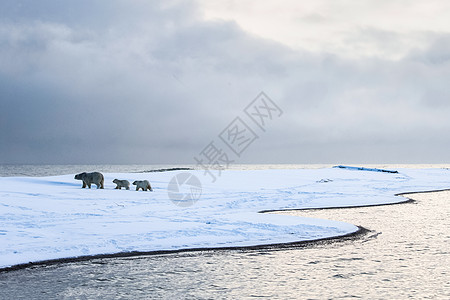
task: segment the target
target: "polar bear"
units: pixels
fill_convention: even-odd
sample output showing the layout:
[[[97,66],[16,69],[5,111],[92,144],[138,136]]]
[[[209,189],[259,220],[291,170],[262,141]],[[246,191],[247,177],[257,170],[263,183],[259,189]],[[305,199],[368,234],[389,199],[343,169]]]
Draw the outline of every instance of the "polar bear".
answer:
[[[147,188],[149,191],[153,191],[152,190],[151,186],[148,180],[144,180],[140,181],[135,181],[131,184],[136,185],[136,191],[137,191],[142,188],[143,191],[147,191]]]
[[[83,181],[83,185],[82,188],[88,187],[91,188],[91,184],[93,184],[97,185],[97,188],[104,189],[104,177],[102,173],[96,172],[88,173],[85,172],[75,175],[74,179],[81,180]]]
[[[130,182],[127,180],[122,180],[114,179],[113,182],[114,183],[117,185],[115,189],[121,189],[123,187],[127,190],[131,189],[130,188]]]

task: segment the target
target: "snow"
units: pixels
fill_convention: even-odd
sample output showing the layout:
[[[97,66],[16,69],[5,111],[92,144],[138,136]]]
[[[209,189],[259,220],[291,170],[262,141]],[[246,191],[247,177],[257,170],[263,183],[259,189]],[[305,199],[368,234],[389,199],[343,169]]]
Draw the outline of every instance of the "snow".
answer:
[[[211,247],[247,246],[311,240],[348,234],[359,230],[355,225],[336,221],[271,214],[257,213],[263,210],[338,207],[394,203],[405,201],[403,197],[394,196],[396,193],[449,188],[450,171],[446,169],[400,169],[398,174],[336,168],[320,169],[254,170],[224,170],[213,184],[210,177],[200,170],[188,171],[202,181],[201,198],[191,206],[184,207],[175,205],[168,197],[167,188],[172,177],[181,172],[145,173],[105,173],[105,189],[81,189],[81,181],[74,180],[74,174],[48,177],[0,177],[0,268],[24,263],[86,255],[107,254],[131,251],[148,251]],[[132,181],[148,179],[155,191],[149,192],[130,190],[115,190],[112,181],[116,178]]]

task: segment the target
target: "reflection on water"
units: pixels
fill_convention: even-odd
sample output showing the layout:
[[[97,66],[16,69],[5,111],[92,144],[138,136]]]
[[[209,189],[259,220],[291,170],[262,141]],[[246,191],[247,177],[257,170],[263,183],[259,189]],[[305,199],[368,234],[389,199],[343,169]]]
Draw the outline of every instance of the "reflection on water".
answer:
[[[363,226],[374,231],[361,239],[303,249],[290,249],[263,251],[217,251],[115,259],[99,259],[87,262],[38,267],[0,274],[0,299],[28,299],[33,298],[54,299],[106,299],[119,298],[212,299],[231,298],[235,299],[262,297],[273,299],[298,298],[302,299],[353,298],[388,299],[418,298],[423,299],[450,299],[449,253],[450,249],[450,192],[409,195],[418,203],[364,208],[285,212],[287,214],[325,218],[344,221]]]

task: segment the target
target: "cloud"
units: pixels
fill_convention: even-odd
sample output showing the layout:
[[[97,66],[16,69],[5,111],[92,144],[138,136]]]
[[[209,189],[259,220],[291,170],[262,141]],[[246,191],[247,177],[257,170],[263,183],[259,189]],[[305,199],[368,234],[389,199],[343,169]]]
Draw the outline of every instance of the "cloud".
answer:
[[[111,15],[105,17],[96,5],[88,11],[82,2],[74,11],[71,5],[60,7],[61,15],[38,8],[35,15],[29,16],[26,10],[19,18],[14,11],[11,18],[4,16],[1,33],[2,107],[2,156],[5,161],[41,161],[132,162],[191,161],[194,149],[199,149],[207,136],[212,136],[222,128],[204,125],[226,119],[220,116],[229,111],[228,117],[234,111],[228,107],[230,85],[241,80],[234,77],[241,71],[248,72],[248,66],[254,63],[254,57],[248,53],[243,65],[233,61],[242,53],[233,47],[242,45],[250,50],[252,43],[233,23],[205,24],[194,19],[190,13],[193,8],[178,5],[168,8],[141,1],[141,7],[132,7],[131,11],[147,11],[138,15],[131,27],[115,20],[128,19],[132,14],[128,8],[121,14],[122,9],[109,9]],[[74,23],[75,16],[67,14],[80,14],[85,23]],[[125,2],[115,1],[112,6],[123,7]],[[98,15],[104,20],[93,20]],[[128,156],[127,151],[134,155]]]
[[[61,6],[54,1],[34,2],[3,1],[0,8],[0,163],[194,163],[193,158],[227,126],[262,89],[281,106],[286,113],[271,124],[266,133],[258,132],[260,137],[237,162],[310,163],[346,162],[425,161],[432,155],[434,160],[445,161],[448,157],[444,150],[449,142],[443,137],[450,128],[447,119],[450,107],[446,104],[449,92],[446,81],[450,69],[446,50],[450,39],[446,34],[439,34],[439,39],[397,60],[376,58],[350,59],[323,51],[294,50],[280,43],[249,34],[233,21],[203,20],[196,3],[181,1],[110,1],[73,1]],[[364,39],[392,41],[403,35],[366,29]],[[430,145],[414,149],[414,143]],[[358,39],[348,43],[357,44]]]
[[[376,56],[386,59],[399,59],[410,51],[417,48],[425,49],[434,33],[440,34],[448,31],[448,12],[450,8],[449,2],[444,0],[422,1],[410,1],[406,0],[384,1],[373,0],[361,1],[335,1],[321,0],[300,2],[295,0],[285,1],[280,6],[279,1],[269,0],[256,2],[251,0],[198,0],[201,4],[201,10],[207,19],[215,19],[234,20],[246,31],[259,36],[272,39],[296,49],[327,52],[350,58],[364,58]],[[394,39],[390,37],[395,36],[400,39]]]

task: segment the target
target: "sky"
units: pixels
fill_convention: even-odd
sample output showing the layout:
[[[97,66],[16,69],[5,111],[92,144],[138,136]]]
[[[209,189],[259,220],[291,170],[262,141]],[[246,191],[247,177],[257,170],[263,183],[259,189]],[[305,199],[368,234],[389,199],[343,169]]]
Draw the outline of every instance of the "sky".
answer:
[[[101,0],[35,1],[2,0],[0,4],[0,164],[195,164],[214,145],[217,153],[226,154],[233,163],[317,163],[321,164],[356,163],[450,163],[450,128],[450,4],[446,0],[414,1],[398,0],[384,1],[292,1],[209,0],[187,1]],[[230,129],[236,117],[257,137],[238,156],[220,134]],[[281,110],[267,118],[263,129],[244,112],[261,91]]]

